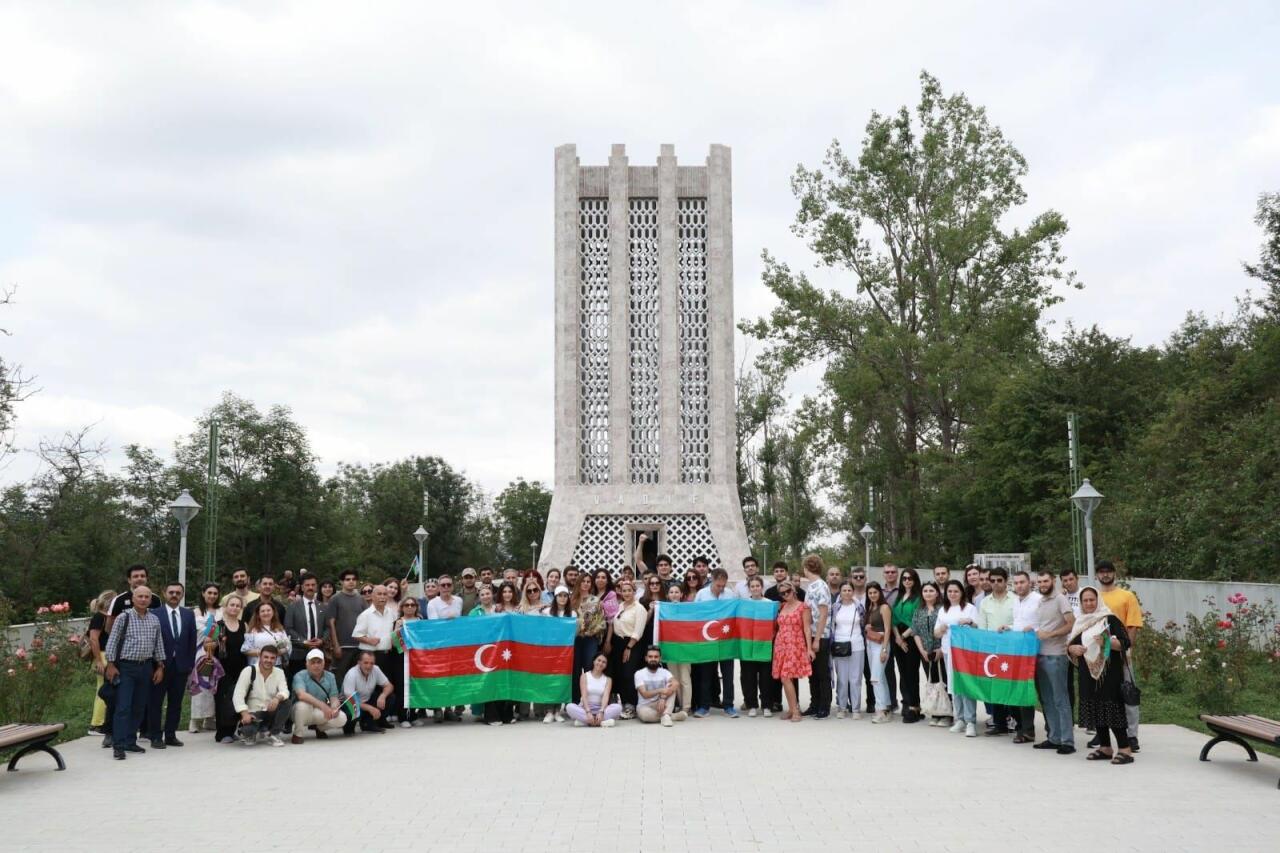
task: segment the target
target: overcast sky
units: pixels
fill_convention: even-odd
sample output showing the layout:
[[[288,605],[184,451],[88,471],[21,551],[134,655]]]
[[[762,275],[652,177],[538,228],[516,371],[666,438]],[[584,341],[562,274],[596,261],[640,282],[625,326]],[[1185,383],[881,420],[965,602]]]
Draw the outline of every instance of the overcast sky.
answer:
[[[493,492],[517,476],[552,477],[553,147],[575,141],[583,164],[605,163],[611,142],[626,143],[634,165],[651,164],[666,141],[686,163],[702,163],[710,142],[733,147],[736,314],[755,317],[772,303],[759,278],[764,247],[800,269],[813,261],[788,231],[796,210],[788,181],[797,163],[816,165],[833,137],[856,150],[870,112],[915,103],[922,68],[982,106],[1029,160],[1029,213],[1055,207],[1072,226],[1064,249],[1085,287],[1050,314],[1058,330],[1067,319],[1148,344],[1162,341],[1189,310],[1221,315],[1248,286],[1239,261],[1256,257],[1260,236],[1250,220],[1258,192],[1280,189],[1280,16],[1276,4],[652,3],[54,3],[0,4],[0,284],[18,287],[17,304],[0,313],[0,354],[38,376],[40,392],[19,407],[19,446],[89,423],[114,449],[134,441],[165,452],[227,388],[261,405],[286,404],[307,428],[325,472],[337,463],[439,453]],[[8,482],[31,475],[31,460],[19,457],[0,474]]]

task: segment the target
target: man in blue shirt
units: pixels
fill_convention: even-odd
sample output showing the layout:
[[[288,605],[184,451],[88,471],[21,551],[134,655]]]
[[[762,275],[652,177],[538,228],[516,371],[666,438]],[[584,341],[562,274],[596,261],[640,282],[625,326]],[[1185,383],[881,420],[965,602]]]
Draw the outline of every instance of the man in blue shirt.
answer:
[[[342,699],[334,674],[325,670],[325,656],[322,650],[313,647],[306,655],[305,668],[294,675],[292,685],[295,696],[295,702],[292,710],[293,726],[292,744],[303,744],[301,733],[309,727],[314,729],[317,739],[327,739],[328,733],[340,731],[347,722],[347,714],[340,709]]]
[[[113,755],[116,760],[124,760],[127,753],[145,753],[145,749],[137,745],[137,736],[148,701],[151,684],[160,684],[164,677],[164,661],[166,656],[159,620],[150,609],[152,596],[148,587],[140,584],[131,590],[131,608],[120,615],[111,632],[105,652],[107,663],[104,673],[104,681],[117,685],[113,722]]]

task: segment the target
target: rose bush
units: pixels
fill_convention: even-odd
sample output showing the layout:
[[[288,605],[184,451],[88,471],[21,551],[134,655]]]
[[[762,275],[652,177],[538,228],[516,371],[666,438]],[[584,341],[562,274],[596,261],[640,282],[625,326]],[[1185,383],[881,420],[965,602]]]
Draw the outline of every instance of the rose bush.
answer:
[[[85,665],[79,661],[77,650],[80,637],[70,626],[71,607],[66,601],[37,608],[35,623],[35,636],[29,647],[11,644],[6,631],[0,631],[0,703],[0,724],[15,722],[36,722],[44,720],[45,712],[80,674]],[[13,609],[7,600],[0,596],[0,625],[7,626],[13,623]]]

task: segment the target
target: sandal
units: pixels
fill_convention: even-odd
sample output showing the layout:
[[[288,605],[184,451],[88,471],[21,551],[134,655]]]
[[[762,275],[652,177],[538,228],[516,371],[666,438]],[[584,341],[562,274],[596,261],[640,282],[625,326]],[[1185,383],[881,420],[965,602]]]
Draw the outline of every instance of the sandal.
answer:
[[[1103,752],[1100,748],[1090,753],[1086,756],[1086,760],[1093,761],[1109,760],[1113,758],[1114,755]]]
[[[1112,759],[1110,763],[1114,765],[1122,765],[1135,763],[1132,755],[1126,755],[1122,753],[1117,753]]]

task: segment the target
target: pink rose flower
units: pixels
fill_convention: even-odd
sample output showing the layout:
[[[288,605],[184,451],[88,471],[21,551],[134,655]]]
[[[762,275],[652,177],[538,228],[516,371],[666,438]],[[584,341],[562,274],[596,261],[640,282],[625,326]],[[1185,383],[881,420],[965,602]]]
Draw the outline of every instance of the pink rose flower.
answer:
[[[48,657],[48,662],[51,664],[58,664],[58,659],[56,654],[50,654]]]
[[[25,660],[27,657],[27,650],[23,647],[19,646],[14,653],[16,658],[20,660]]]
[[[45,606],[42,606],[37,609],[37,615],[43,615],[49,613],[50,611],[49,607]]]

